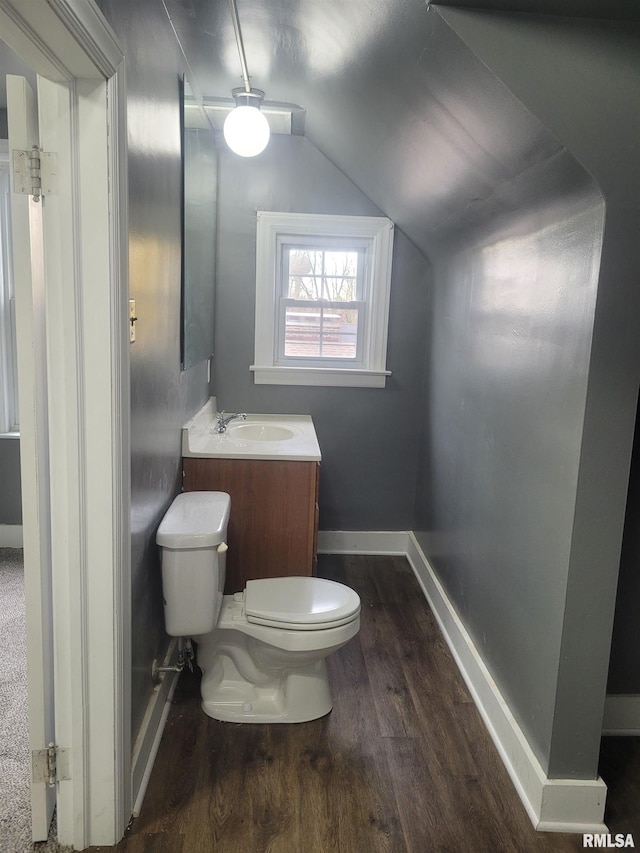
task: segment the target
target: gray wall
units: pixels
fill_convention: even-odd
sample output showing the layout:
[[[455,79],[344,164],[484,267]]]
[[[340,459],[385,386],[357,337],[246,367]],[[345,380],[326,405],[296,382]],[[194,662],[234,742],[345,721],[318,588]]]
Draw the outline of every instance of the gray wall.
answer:
[[[462,235],[436,269],[433,319],[434,328],[425,416],[429,424],[431,442],[423,448],[424,479],[418,536],[473,638],[540,759],[549,752],[564,624],[564,615],[590,351],[592,317],[595,303],[603,206],[584,172],[571,195],[554,193],[547,202],[531,209],[523,197],[524,212],[507,220],[489,221],[483,234]],[[565,159],[553,163],[549,183],[563,185],[562,169],[577,169]]]
[[[277,4],[274,70],[261,83],[273,99],[295,101],[307,107],[307,139],[278,139],[254,162],[222,157],[214,389],[226,409],[308,412],[314,416],[325,460],[322,476],[322,528],[411,528],[417,466],[421,467],[416,510],[421,539],[549,776],[595,776],[640,368],[635,317],[638,313],[637,128],[637,28],[483,14],[430,8],[415,2],[380,7],[344,69],[316,70],[290,24],[289,4]],[[179,255],[177,75],[181,61],[158,3],[103,0],[104,7],[127,48],[130,93],[131,289],[138,302],[138,342],[132,349],[134,684],[134,731],[150,689],[148,666],[163,644],[155,528],[179,481],[179,425],[207,395],[203,366],[186,375],[179,374]],[[386,390],[254,387],[248,367],[253,359],[255,208],[350,213],[384,212],[397,222],[389,356],[393,376]],[[192,42],[208,49],[192,62],[208,95],[231,89],[216,20]],[[602,207],[598,187],[607,202],[604,238],[599,256]],[[312,37],[314,21],[300,18],[295,25]],[[267,25],[255,29],[260,38],[271,38]],[[434,275],[415,245],[434,261]],[[622,636],[621,655],[629,653],[628,636]]]
[[[128,88],[129,188],[129,253],[130,295],[136,299],[136,341],[131,347],[132,608],[133,616],[132,726],[134,738],[152,690],[151,667],[154,657],[163,657],[167,642],[163,622],[159,555],[154,536],[163,513],[181,485],[180,427],[208,398],[206,364],[197,365],[184,374],[180,370],[181,189],[181,161],[179,75],[184,73],[182,58],[162,5],[154,1],[130,3],[123,0],[106,0],[100,5],[125,48]]]
[[[2,492],[0,496],[0,524],[22,525],[21,487],[20,474],[20,445],[19,438],[11,438],[0,438],[0,482],[2,482]],[[33,79],[33,72],[0,39],[0,103],[4,106],[0,107],[0,139],[6,140],[8,136],[7,111],[5,107],[6,101],[5,74],[25,74],[29,80]]]
[[[264,154],[248,161],[222,149],[220,159],[214,382],[219,407],[231,411],[312,414],[323,456],[320,491],[320,527],[333,530],[392,530],[413,528],[419,421],[419,392],[423,377],[427,307],[430,288],[430,268],[424,257],[400,231],[395,232],[387,366],[392,372],[385,389],[329,388],[255,385],[249,367],[254,361],[256,209],[268,210],[381,216],[379,209],[303,137],[274,136]]]
[[[615,615],[607,690],[609,694],[640,695],[640,633],[638,629],[638,613],[640,606],[640,409],[637,418],[626,512]]]
[[[20,465],[20,442],[18,438],[0,438],[0,480],[3,486],[0,490],[0,524],[13,525],[22,525],[22,520]]]
[[[585,496],[592,494],[593,506],[586,511],[582,523],[587,530],[599,518],[598,554],[605,554],[609,573],[618,547],[630,447],[640,378],[640,339],[633,318],[638,312],[637,270],[640,258],[637,236],[640,225],[638,143],[640,136],[638,57],[640,53],[640,26],[631,23],[622,28],[599,21],[581,23],[526,18],[515,28],[511,20],[503,16],[480,16],[449,11],[446,18],[479,54],[565,143],[597,180],[607,201],[607,220],[595,330],[596,357],[591,373],[590,404],[585,434],[591,468],[582,491]],[[640,607],[640,593],[633,554],[637,552],[637,531],[633,524],[640,472],[636,465],[632,473],[615,620],[615,641],[611,650],[609,690],[618,693],[635,693],[639,687],[637,626],[628,609]],[[597,506],[604,483],[607,507]],[[525,66],[518,60],[523,54],[533,58]],[[579,563],[590,556],[585,554],[577,557]],[[575,617],[580,621],[583,604]]]
[[[473,103],[462,88],[447,104],[469,138],[479,141],[483,126],[475,118],[483,112],[502,128],[512,180],[489,189],[449,217],[455,224],[436,250],[432,346],[428,370],[418,508],[420,539],[549,777],[594,778],[597,764],[640,368],[636,325],[640,298],[633,280],[638,265],[637,162],[637,29],[613,30],[606,25],[439,10],[443,18],[477,56]],[[539,120],[535,135],[546,134],[548,156],[538,163],[527,163],[520,147],[522,125],[515,96],[497,103],[489,68]],[[505,216],[505,189],[511,211]]]

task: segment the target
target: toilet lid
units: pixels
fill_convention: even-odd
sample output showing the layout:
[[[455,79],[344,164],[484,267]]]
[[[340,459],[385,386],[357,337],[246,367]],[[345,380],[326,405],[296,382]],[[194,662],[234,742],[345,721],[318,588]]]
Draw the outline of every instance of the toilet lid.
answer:
[[[311,630],[338,626],[349,622],[357,616],[360,610],[360,598],[354,591],[345,585],[325,579],[309,577],[286,577],[251,580],[247,581],[245,592],[245,614],[248,622],[296,630]]]

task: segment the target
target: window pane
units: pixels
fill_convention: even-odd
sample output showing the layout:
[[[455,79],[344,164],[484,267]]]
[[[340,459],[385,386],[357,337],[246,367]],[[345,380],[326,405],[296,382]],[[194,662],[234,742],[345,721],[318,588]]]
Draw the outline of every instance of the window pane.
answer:
[[[286,357],[318,357],[321,351],[320,346],[320,324],[321,310],[316,307],[312,308],[293,308],[287,307],[285,318],[285,346],[284,353]]]
[[[300,300],[309,300],[318,301],[321,295],[319,291],[320,285],[320,280],[308,275],[303,275],[295,276],[289,275],[288,293],[288,297]]]
[[[323,298],[335,302],[351,302],[357,300],[357,279],[354,277],[331,277],[325,275],[323,279]]]
[[[285,332],[284,353],[285,357],[302,358],[355,359],[357,351],[357,333],[358,309],[338,310],[317,305],[312,308],[287,307],[285,315]]]
[[[322,252],[297,248],[288,250],[288,289],[287,296],[298,299],[321,299]]]
[[[324,256],[323,279],[323,297],[331,301],[354,301],[357,297],[356,289],[357,285],[358,253],[353,251],[325,251]]]
[[[359,252],[354,250],[320,250],[296,247],[288,249],[288,276],[286,297],[306,300],[353,301],[359,298],[358,287],[358,272]]]

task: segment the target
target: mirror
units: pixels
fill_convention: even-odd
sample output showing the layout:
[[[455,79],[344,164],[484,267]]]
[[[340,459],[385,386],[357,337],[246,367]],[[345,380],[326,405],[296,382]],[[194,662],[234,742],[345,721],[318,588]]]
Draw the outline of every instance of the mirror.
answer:
[[[202,109],[193,96],[186,79],[182,91],[183,117],[182,126],[183,188],[182,281],[181,308],[182,319],[181,340],[181,358],[183,370],[208,359],[213,354],[214,330],[215,254],[217,205],[218,161],[215,137]]]

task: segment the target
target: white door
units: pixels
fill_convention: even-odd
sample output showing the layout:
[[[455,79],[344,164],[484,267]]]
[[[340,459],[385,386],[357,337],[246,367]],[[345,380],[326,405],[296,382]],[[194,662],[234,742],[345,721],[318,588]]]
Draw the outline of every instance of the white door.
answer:
[[[53,628],[47,389],[47,367],[45,321],[43,234],[46,202],[36,201],[29,195],[17,193],[12,169],[11,197],[13,256],[16,310],[18,378],[20,410],[21,454],[27,645],[29,726],[31,755],[41,754],[55,739],[54,699]],[[24,77],[7,75],[7,100],[9,152],[30,150],[39,143],[36,97]],[[31,773],[33,841],[46,840],[55,803],[56,787],[47,783],[43,769],[38,778]]]
[[[38,79],[40,146],[58,153],[59,192],[37,203],[15,194],[19,282],[19,378],[21,401],[25,557],[27,562],[30,702],[33,748],[42,748],[55,739],[64,756],[55,791],[59,843],[75,848],[113,844],[121,838],[131,813],[129,710],[130,684],[130,583],[128,389],[128,325],[124,52],[93,0],[0,0],[0,32],[14,52],[47,80]],[[20,104],[31,99],[20,84],[12,82],[17,118],[11,118],[14,138],[22,133],[20,148],[27,151],[33,144]],[[44,837],[53,794],[42,781],[34,783],[35,810],[44,815],[34,837]]]

